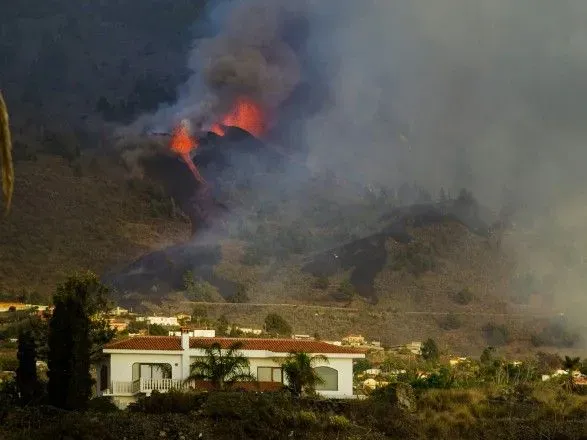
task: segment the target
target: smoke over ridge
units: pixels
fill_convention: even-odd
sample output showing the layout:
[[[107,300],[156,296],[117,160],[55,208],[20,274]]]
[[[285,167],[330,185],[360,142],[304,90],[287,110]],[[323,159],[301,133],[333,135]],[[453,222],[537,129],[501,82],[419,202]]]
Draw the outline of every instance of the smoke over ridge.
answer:
[[[548,279],[563,308],[581,315],[586,309],[584,257],[587,245],[587,197],[585,189],[587,90],[587,28],[583,22],[587,9],[585,1],[506,0],[376,1],[304,1],[294,7],[282,0],[251,0],[222,5],[228,18],[215,38],[197,42],[188,60],[194,75],[181,87],[179,102],[147,117],[148,123],[167,125],[174,118],[187,116],[203,124],[210,122],[238,94],[245,93],[260,101],[274,116],[277,133],[295,119],[297,149],[308,149],[307,161],[314,170],[329,169],[359,184],[391,188],[413,181],[435,193],[442,187],[454,192],[465,186],[496,214],[505,207],[515,212],[516,229],[505,238],[504,246],[516,255],[520,272],[532,271],[541,279]],[[288,102],[301,84],[310,84],[306,98],[320,97],[319,105],[306,112],[302,101]],[[285,116],[292,105],[299,108],[294,119]],[[271,197],[272,188],[260,188],[261,196]]]

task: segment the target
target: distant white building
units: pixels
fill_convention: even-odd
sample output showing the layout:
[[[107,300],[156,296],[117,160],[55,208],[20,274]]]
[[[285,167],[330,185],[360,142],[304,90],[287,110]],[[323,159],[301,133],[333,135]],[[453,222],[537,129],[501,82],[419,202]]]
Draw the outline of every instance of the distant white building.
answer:
[[[297,340],[314,340],[315,338],[309,335],[301,334],[294,334],[293,336],[292,334],[292,339]]]
[[[118,306],[117,307],[113,309],[110,311],[110,315],[119,316],[123,315],[127,315],[129,312],[129,310]]]
[[[405,348],[414,354],[419,355],[421,354],[422,342],[412,342],[408,344],[406,344]]]
[[[195,330],[189,330],[187,333],[189,337],[209,337],[214,338],[215,336],[215,330],[213,329],[197,329]],[[181,336],[182,332],[180,331],[169,331],[168,334],[170,336]]]
[[[167,317],[153,316],[149,316],[151,317],[146,317],[146,321],[151,325],[173,326],[178,326],[180,325],[178,320],[177,317]]]
[[[239,331],[243,333],[244,334],[261,335],[263,332],[263,330],[261,329],[245,328],[237,326],[234,326],[234,329]]]

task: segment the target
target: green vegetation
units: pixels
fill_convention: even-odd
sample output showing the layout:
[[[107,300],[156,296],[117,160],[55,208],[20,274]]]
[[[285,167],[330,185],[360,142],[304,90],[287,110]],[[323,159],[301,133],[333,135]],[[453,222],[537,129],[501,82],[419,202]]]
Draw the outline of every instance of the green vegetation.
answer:
[[[36,342],[33,334],[31,328],[22,328],[19,335],[18,342],[18,351],[17,355],[18,363],[18,367],[16,371],[16,383],[19,391],[21,403],[25,405],[30,403],[41,394],[40,384],[37,375],[37,368],[36,364],[37,358]]]
[[[210,381],[213,389],[218,390],[223,390],[230,389],[237,381],[252,381],[256,380],[254,376],[249,373],[249,360],[238,351],[242,349],[242,342],[234,342],[224,353],[219,343],[215,343],[205,349],[206,356],[202,359],[198,360],[191,364],[190,369],[190,374],[186,381],[188,384],[198,380]]]
[[[101,314],[108,311],[107,290],[93,273],[83,273],[71,277],[64,283],[58,286],[53,300],[55,307],[49,325],[48,347],[49,345],[47,397],[51,405],[65,409],[84,409],[91,394],[92,380],[90,373],[90,361],[92,354],[97,352],[96,345],[106,343],[113,335]]]
[[[275,313],[271,313],[266,316],[264,323],[264,328],[265,332],[271,335],[285,336],[289,337],[292,333],[292,329],[289,323],[281,316]]]
[[[236,303],[245,303],[250,302],[250,299],[247,293],[247,287],[243,284],[238,284],[237,287],[235,294],[230,298],[229,297],[229,302]]]
[[[327,357],[320,355],[310,355],[306,353],[291,353],[282,365],[283,371],[288,383],[287,388],[294,396],[298,397],[302,395],[314,395],[316,385],[322,383],[322,379],[315,373],[314,366],[318,363],[323,363],[327,362]]]
[[[538,333],[531,336],[531,342],[536,347],[545,346],[549,346],[561,348],[571,348],[578,344],[581,339],[579,333],[569,330],[568,325],[562,320],[558,320],[551,322]]]
[[[199,278],[194,277],[193,272],[187,271],[184,275],[183,279],[184,285],[184,289],[188,297],[193,301],[200,301],[205,302],[212,301],[217,293],[217,289],[209,283]]]
[[[430,338],[423,342],[421,349],[421,355],[424,360],[429,361],[437,361],[440,356],[440,352],[437,346],[435,341]]]
[[[239,439],[276,440],[285,438],[308,439],[331,437],[343,440],[382,440],[388,438],[414,439],[499,440],[513,439],[524,440],[539,438],[547,433],[547,438],[582,439],[587,431],[585,398],[551,387],[537,386],[525,391],[528,401],[517,394],[497,394],[495,388],[453,389],[431,389],[414,392],[407,386],[390,385],[364,400],[334,402],[312,398],[295,398],[283,393],[212,392],[208,393],[188,393],[172,392],[144,397],[124,411],[114,409],[103,400],[84,413],[59,411],[36,407],[6,410],[0,414],[0,436],[7,440],[21,440],[33,438],[74,438],[82,440],[99,439],[155,440],[163,438],[177,440],[196,438],[219,440]]]
[[[330,285],[330,281],[328,277],[324,276],[318,276],[314,278],[313,287],[322,290],[327,290]]]
[[[482,329],[484,337],[488,345],[497,347],[506,345],[510,340],[510,336],[509,331],[506,326],[502,325],[498,325],[491,323],[487,323]]]
[[[455,294],[453,298],[455,303],[462,305],[467,305],[471,303],[474,298],[473,294],[471,293],[469,289],[465,288],[459,291]]]
[[[449,314],[442,318],[438,321],[438,324],[441,329],[449,331],[452,330],[456,330],[460,328],[462,324],[461,321],[457,315],[450,313]]]

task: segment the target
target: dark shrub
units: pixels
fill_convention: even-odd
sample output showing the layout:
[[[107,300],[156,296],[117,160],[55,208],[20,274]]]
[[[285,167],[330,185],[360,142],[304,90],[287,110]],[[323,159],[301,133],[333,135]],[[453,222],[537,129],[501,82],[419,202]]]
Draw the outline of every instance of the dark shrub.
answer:
[[[459,329],[461,326],[461,322],[458,316],[454,314],[449,314],[439,320],[438,324],[441,329],[449,331]]]
[[[471,303],[475,296],[471,293],[469,289],[465,288],[454,294],[453,299],[457,304],[463,305],[467,305]]]
[[[156,391],[152,392],[151,396],[145,396],[141,397],[135,402],[128,406],[129,412],[138,412],[154,414],[177,413],[187,413],[199,410],[208,397],[206,393],[198,393],[175,391],[172,390],[166,393],[160,393]]]
[[[510,341],[510,337],[508,329],[503,325],[498,325],[491,323],[487,323],[482,329],[483,335],[488,344],[492,346],[500,346],[507,345]]]

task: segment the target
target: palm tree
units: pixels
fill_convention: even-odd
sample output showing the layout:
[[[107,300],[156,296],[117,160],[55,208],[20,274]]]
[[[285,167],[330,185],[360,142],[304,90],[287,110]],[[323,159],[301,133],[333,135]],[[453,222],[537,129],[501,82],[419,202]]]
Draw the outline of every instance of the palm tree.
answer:
[[[9,117],[6,105],[2,94],[0,90],[0,162],[1,168],[0,172],[2,183],[2,190],[6,206],[6,213],[8,213],[10,208],[14,184],[14,173],[12,155],[12,146],[10,129],[9,124]]]
[[[299,397],[302,393],[313,394],[315,390],[316,385],[323,383],[323,381],[314,370],[314,367],[318,362],[327,363],[328,361],[326,357],[322,355],[318,355],[310,356],[309,354],[301,352],[294,352],[289,355],[282,364],[282,368],[288,383],[287,387],[293,395]]]
[[[203,380],[210,381],[214,390],[225,390],[231,387],[235,381],[255,381],[256,379],[249,371],[249,361],[245,356],[241,355],[239,351],[242,347],[242,342],[234,342],[228,349],[223,351],[220,344],[216,342],[205,348],[206,357],[191,364],[189,377],[184,381],[187,383],[198,380]]]
[[[581,361],[580,357],[574,357],[574,358],[567,356],[565,356],[565,358],[563,362],[563,368],[571,373],[579,368]]]

